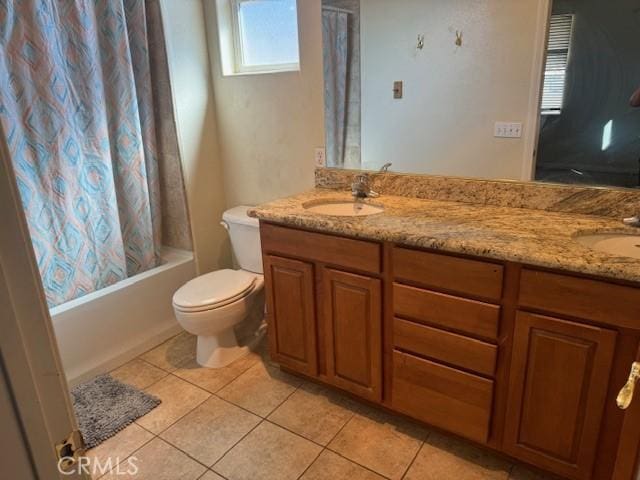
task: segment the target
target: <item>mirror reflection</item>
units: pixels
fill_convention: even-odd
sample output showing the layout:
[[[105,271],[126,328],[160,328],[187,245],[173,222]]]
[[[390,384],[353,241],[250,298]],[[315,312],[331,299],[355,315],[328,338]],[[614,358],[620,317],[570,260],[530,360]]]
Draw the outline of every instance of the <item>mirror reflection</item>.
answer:
[[[629,187],[640,186],[640,75],[640,0],[524,0],[516,2],[497,0],[396,0],[391,8],[386,0],[322,0],[322,11],[327,165],[331,167],[375,170],[392,161],[390,170],[399,172]]]

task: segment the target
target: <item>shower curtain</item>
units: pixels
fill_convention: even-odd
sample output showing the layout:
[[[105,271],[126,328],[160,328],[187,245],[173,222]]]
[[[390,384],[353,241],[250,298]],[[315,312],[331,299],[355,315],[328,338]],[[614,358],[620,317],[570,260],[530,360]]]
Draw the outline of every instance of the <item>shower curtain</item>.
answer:
[[[348,69],[348,13],[336,10],[323,9],[322,14],[325,97],[326,158],[327,166],[340,167],[344,165],[346,134],[347,107]]]
[[[152,83],[152,55],[149,50],[150,31],[161,32],[161,26],[149,24],[149,12],[159,12],[152,0],[0,0],[0,128],[9,148],[48,304],[54,306],[104,287],[158,265],[161,240],[161,208],[157,136]]]

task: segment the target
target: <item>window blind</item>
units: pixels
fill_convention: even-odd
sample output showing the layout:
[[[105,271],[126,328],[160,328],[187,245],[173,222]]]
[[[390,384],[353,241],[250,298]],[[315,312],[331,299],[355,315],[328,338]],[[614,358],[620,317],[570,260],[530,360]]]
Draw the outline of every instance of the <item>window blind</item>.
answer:
[[[541,110],[541,114],[560,114],[562,110],[567,76],[567,69],[570,52],[574,15],[551,15],[544,77]]]

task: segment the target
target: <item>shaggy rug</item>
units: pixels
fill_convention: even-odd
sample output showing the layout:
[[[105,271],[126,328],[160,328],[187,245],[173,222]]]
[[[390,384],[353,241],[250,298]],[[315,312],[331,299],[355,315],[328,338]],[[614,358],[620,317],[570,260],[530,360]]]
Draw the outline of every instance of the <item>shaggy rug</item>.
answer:
[[[101,375],[91,380],[75,386],[71,391],[74,408],[82,435],[87,449],[94,447],[111,437],[138,418],[146,414],[161,403],[159,399],[136,388],[113,379],[110,375]]]

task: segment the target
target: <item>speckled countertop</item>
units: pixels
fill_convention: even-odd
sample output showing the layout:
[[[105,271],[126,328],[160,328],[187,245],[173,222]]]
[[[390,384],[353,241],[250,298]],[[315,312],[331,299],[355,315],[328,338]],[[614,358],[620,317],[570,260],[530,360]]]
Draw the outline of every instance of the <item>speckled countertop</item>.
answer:
[[[263,220],[320,231],[382,241],[472,255],[611,278],[640,282],[640,259],[616,256],[595,251],[575,241],[573,237],[587,233],[640,233],[638,229],[624,226],[619,220],[596,216],[502,207],[384,195],[366,202],[385,207],[383,213],[357,217],[343,217],[323,215],[306,211],[305,204],[336,200],[352,200],[349,193],[316,188],[301,194],[277,200],[251,209],[249,214]]]

